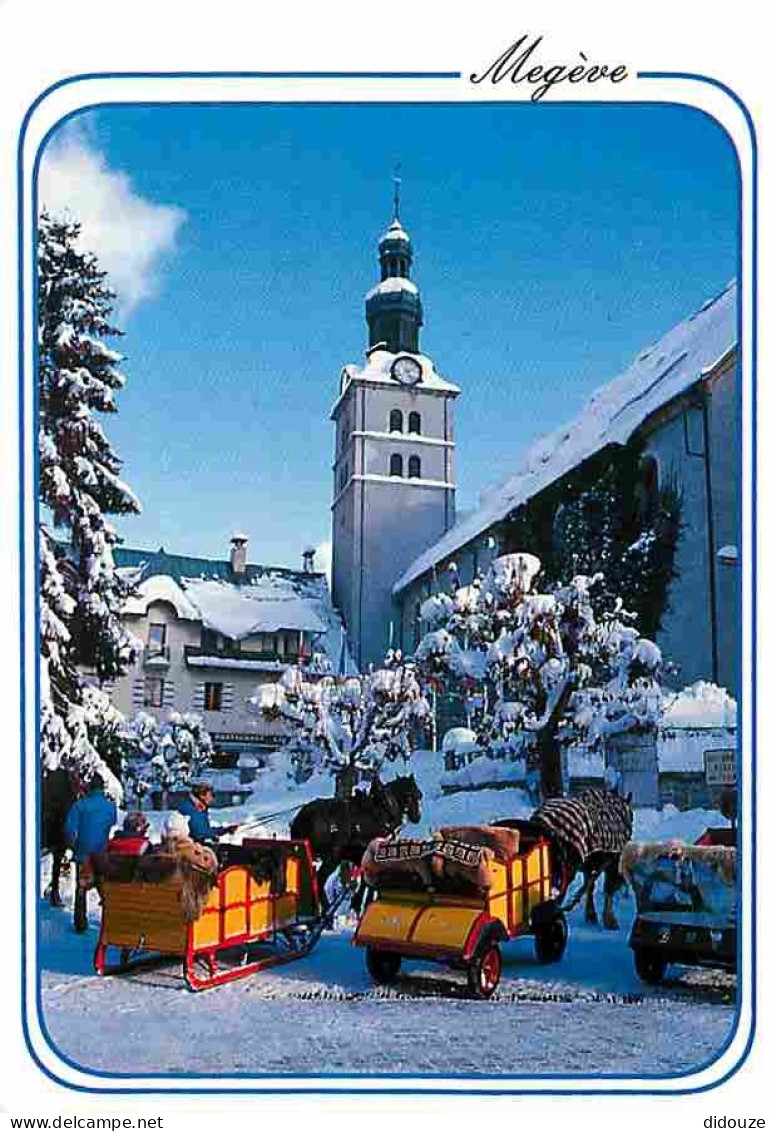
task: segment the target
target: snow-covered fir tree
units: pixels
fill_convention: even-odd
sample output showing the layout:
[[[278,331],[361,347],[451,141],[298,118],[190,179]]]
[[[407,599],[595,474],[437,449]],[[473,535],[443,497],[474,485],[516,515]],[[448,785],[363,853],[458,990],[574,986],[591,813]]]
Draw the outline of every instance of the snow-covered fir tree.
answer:
[[[543,796],[554,796],[562,791],[562,744],[580,740],[595,741],[611,733],[655,727],[661,711],[660,671],[663,657],[655,644],[641,635],[619,597],[606,610],[595,612],[590,595],[602,577],[577,575],[570,582],[539,594],[533,587],[542,565],[534,555],[519,553],[497,557],[485,579],[429,597],[421,608],[421,618],[430,629],[423,637],[414,656],[424,674],[463,689],[477,705],[472,717],[479,742],[487,749],[516,745],[522,748],[528,738],[538,755]]]
[[[316,768],[325,768],[337,775],[346,774],[354,785],[359,773],[378,772],[385,763],[408,758],[418,739],[425,734],[430,715],[430,707],[420,685],[414,665],[404,661],[400,653],[391,651],[386,660],[386,666],[368,674],[339,677],[328,675],[317,677],[301,667],[288,668],[278,683],[259,687],[250,702],[252,707],[268,720],[283,720],[288,738],[287,747],[297,782],[306,780]]]
[[[188,786],[197,780],[210,763],[213,751],[212,740],[200,716],[190,713],[171,712],[167,720],[161,723],[145,712],[140,712],[121,730],[125,756],[123,774],[127,791],[134,796],[139,804],[152,790],[158,790],[163,795],[169,790]]]
[[[42,710],[41,715],[41,751],[45,768],[63,764],[90,777],[112,738],[112,707],[98,687],[88,690],[82,671],[90,671],[100,684],[123,673],[135,654],[136,644],[119,617],[128,591],[114,567],[112,550],[118,538],[106,515],[139,512],[138,500],[119,476],[121,463],[106,437],[97,414],[116,412],[115,395],[125,382],[118,367],[122,359],[104,340],[119,335],[112,321],[113,294],[95,256],[82,248],[80,225],[42,213],[39,224],[38,300],[39,320],[39,483],[44,520],[40,532]]]

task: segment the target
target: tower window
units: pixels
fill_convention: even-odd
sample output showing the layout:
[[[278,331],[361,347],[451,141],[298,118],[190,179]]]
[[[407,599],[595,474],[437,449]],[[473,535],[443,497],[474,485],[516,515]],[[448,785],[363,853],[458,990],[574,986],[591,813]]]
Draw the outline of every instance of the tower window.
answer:
[[[414,411],[409,413],[408,424],[408,432],[420,435],[421,433],[421,421],[420,412]]]
[[[389,419],[389,432],[403,432],[403,415],[401,411],[397,409],[391,411]]]
[[[420,458],[416,455],[409,456],[408,465],[408,478],[421,478],[421,463]]]
[[[403,477],[403,463],[402,456],[397,453],[391,454],[390,463],[390,475],[394,477]]]

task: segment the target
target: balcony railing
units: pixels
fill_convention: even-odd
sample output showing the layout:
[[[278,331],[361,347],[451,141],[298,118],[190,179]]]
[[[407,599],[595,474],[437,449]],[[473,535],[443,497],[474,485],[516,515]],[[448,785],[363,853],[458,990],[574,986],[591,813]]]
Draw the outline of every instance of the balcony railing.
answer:
[[[300,659],[299,651],[281,653],[277,651],[244,651],[233,649],[216,649],[212,647],[205,648],[195,645],[184,645],[184,656],[188,664],[192,660],[200,662],[195,666],[206,666],[208,661],[228,661],[230,665],[244,665],[248,667],[253,663],[268,663],[285,666],[297,664]]]
[[[169,644],[161,645],[150,645],[146,644],[143,651],[143,664],[145,668],[155,669],[166,668],[169,666],[171,659],[171,653]]]

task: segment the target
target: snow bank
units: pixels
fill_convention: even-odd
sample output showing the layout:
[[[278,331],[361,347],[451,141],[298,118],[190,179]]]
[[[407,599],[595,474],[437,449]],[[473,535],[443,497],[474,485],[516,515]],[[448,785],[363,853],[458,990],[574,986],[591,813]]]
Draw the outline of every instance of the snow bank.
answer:
[[[684,688],[673,698],[665,697],[662,724],[664,728],[703,728],[707,727],[728,728],[735,728],[737,724],[737,703],[724,687],[700,680]]]

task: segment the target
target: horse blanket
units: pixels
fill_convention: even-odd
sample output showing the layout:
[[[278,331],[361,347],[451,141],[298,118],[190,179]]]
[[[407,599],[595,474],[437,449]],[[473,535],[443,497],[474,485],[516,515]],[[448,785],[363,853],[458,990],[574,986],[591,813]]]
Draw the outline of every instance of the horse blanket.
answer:
[[[577,797],[559,797],[547,799],[533,814],[531,820],[544,828],[552,839],[571,848],[582,863],[596,853],[613,853],[619,855],[632,836],[633,816],[629,802],[618,794],[607,790],[590,789],[584,791]]]

